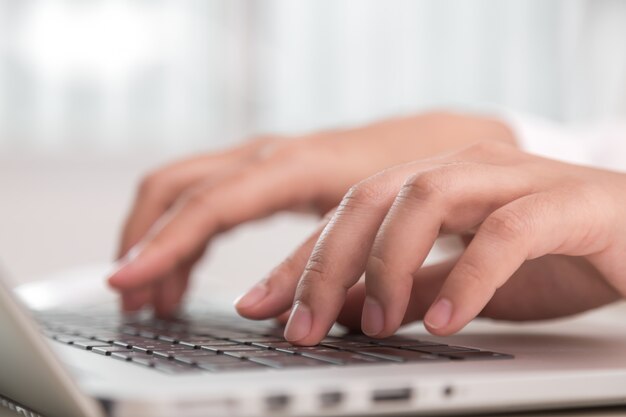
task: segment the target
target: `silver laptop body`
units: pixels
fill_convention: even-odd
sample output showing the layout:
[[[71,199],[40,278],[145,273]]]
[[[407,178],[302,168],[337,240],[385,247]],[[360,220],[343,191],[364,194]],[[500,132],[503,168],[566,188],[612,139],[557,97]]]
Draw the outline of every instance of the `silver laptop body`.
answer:
[[[616,323],[603,325],[587,320],[562,321],[537,325],[474,325],[458,336],[440,339],[421,333],[416,336],[421,339],[511,354],[513,359],[495,360],[415,362],[255,370],[221,373],[201,372],[173,375],[108,357],[45,338],[32,316],[0,280],[0,405],[15,409],[22,415],[42,415],[46,417],[93,417],[106,415],[119,417],[162,416],[317,416],[423,414],[427,415],[622,404],[626,402],[626,327]]]

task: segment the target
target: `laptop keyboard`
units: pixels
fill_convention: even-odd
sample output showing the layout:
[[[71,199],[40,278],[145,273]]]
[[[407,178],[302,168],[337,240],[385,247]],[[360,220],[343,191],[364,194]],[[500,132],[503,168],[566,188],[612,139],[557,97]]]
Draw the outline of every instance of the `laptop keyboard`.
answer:
[[[218,316],[213,313],[200,316],[211,319],[195,319],[161,320],[147,317],[123,318],[113,313],[85,315],[61,312],[47,312],[36,315],[43,334],[57,342],[108,357],[171,374],[185,374],[201,372],[225,372],[309,367],[361,365],[391,363],[433,363],[445,361],[457,361],[511,359],[511,355],[462,346],[452,346],[423,339],[401,336],[396,336],[385,339],[374,339],[361,335],[347,335],[339,337],[328,337],[315,347],[298,347],[286,342],[282,336],[283,330],[265,322],[251,322],[232,317]]]

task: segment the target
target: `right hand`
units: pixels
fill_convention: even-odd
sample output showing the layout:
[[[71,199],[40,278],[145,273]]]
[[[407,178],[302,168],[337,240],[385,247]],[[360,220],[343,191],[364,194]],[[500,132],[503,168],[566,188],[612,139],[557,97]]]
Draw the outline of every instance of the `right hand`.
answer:
[[[109,284],[121,293],[123,311],[135,311],[150,303],[160,317],[174,314],[183,297],[192,267],[203,254],[212,237],[242,223],[285,210],[312,210],[321,215],[329,211],[339,203],[350,186],[387,167],[459,149],[480,140],[493,140],[515,143],[514,137],[505,125],[493,119],[446,113],[431,113],[376,124],[358,129],[309,135],[289,140],[273,137],[254,140],[234,149],[195,157],[172,164],[147,176],[141,184],[133,207],[124,227],[118,254],[119,260],[118,270],[109,278]]]

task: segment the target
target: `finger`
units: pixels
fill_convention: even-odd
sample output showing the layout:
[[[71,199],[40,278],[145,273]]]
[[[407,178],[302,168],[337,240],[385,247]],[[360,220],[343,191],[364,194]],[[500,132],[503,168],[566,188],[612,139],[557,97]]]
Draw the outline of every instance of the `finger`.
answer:
[[[412,286],[408,307],[402,320],[402,324],[407,324],[418,320],[422,320],[428,307],[432,302],[440,290],[444,281],[456,263],[456,258],[439,263],[422,267],[414,274],[413,279],[415,285]],[[366,287],[365,282],[360,282],[349,290],[343,307],[336,321],[354,331],[359,331],[362,327],[362,316],[363,306],[366,296]]]
[[[171,274],[164,280],[153,285],[153,293],[152,302],[155,309],[155,313],[160,317],[172,317],[179,311],[183,297],[187,289],[189,282],[191,273],[195,265],[205,252],[206,248],[201,248],[203,249],[195,253],[189,261],[177,268],[175,272]]]
[[[216,185],[196,190],[155,225],[149,235],[139,244],[137,253],[132,255],[109,280],[111,285],[120,289],[134,288],[146,285],[172,272],[175,268],[189,260],[190,256],[204,246],[213,235],[226,230],[243,222],[262,217],[310,199],[312,190],[306,185],[311,173],[300,169],[301,161],[295,159],[278,164],[274,159],[251,166],[233,175]]]
[[[516,170],[506,167],[472,163],[456,163],[441,166],[414,175],[403,185],[376,236],[366,268],[366,280],[367,294],[363,314],[363,331],[371,337],[386,337],[392,335],[402,323],[410,297],[414,273],[420,268],[433,246],[440,232],[462,232],[475,227],[497,208],[526,194],[531,190],[530,182]]]
[[[466,161],[494,161],[511,159],[498,155],[512,152],[510,147],[496,147],[492,149],[482,145],[471,147],[458,154],[403,165],[384,171],[352,188],[345,198],[333,219],[322,234],[313,252],[298,286],[292,314],[285,332],[285,337],[291,342],[305,345],[316,344],[325,336],[337,317],[345,299],[347,289],[357,282],[365,268],[366,261],[378,229],[407,176],[442,164],[453,163],[460,159]]]
[[[425,323],[428,330],[436,335],[449,335],[459,330],[480,313],[499,287],[503,285],[527,259],[532,259],[548,254],[565,254],[577,256],[602,250],[604,239],[598,238],[590,239],[596,228],[591,225],[589,219],[595,219],[599,217],[589,214],[589,207],[582,208],[579,196],[573,197],[571,191],[566,193],[540,193],[523,197],[497,210],[484,221],[474,238],[445,282],[437,299],[430,308],[425,318]]]
[[[270,272],[268,276],[235,301],[235,306],[239,314],[247,318],[259,320],[275,317],[284,312],[292,306],[296,287],[314,247],[322,231],[331,216],[327,215],[315,232],[310,236],[288,257]]]
[[[162,318],[169,318],[173,317],[178,313],[181,303],[183,295],[186,290],[189,278],[189,270],[180,270],[172,274],[163,280],[154,285],[154,290],[153,303],[156,316]]]
[[[245,143],[241,146],[230,150],[209,155],[204,155],[175,163],[148,176],[142,181],[130,214],[126,220],[118,253],[118,258],[124,256],[128,250],[139,242],[154,223],[166,212],[185,190],[204,181],[211,180],[216,180],[221,176],[225,175],[254,159],[261,149],[272,142],[268,139],[262,139]]]
[[[149,303],[153,296],[152,293],[153,289],[150,287],[146,287],[142,288],[138,288],[121,294],[121,307],[122,311],[127,312],[133,312],[141,310],[145,305]]]
[[[285,331],[285,337],[291,342],[305,345],[318,343],[327,333],[337,317],[344,302],[347,290],[358,281],[363,272],[369,251],[379,226],[408,173],[415,170],[415,166],[403,166],[391,170],[385,171],[353,187],[344,198],[333,217],[322,233],[313,251],[298,285],[291,317]]]

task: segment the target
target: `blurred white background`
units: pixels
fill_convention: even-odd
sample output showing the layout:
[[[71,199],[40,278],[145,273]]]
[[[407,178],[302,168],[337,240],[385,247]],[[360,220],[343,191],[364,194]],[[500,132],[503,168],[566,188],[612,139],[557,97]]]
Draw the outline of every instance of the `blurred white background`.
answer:
[[[142,172],[184,154],[227,146],[264,132],[296,133],[332,127],[355,125],[394,115],[416,112],[434,107],[509,108],[564,122],[604,119],[626,113],[626,102],[613,91],[626,91],[626,48],[622,37],[626,23],[626,2],[619,0],[257,0],[0,0],[0,256],[20,282],[67,267],[112,259],[119,227]],[[248,281],[254,281],[309,230],[314,221],[289,218],[249,227],[225,239],[213,259],[214,268],[227,272],[235,269]]]

